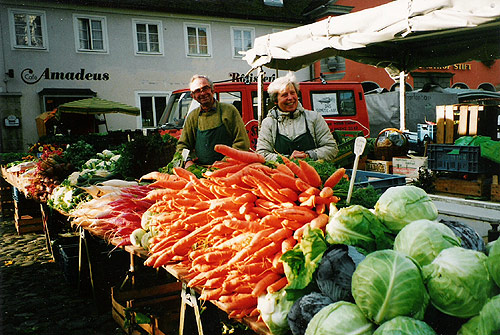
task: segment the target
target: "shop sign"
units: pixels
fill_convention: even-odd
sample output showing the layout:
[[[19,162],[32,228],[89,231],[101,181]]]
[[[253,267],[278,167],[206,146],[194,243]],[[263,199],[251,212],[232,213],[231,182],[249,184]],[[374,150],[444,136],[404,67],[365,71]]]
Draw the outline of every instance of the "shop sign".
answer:
[[[460,64],[448,65],[450,66],[434,67],[423,67],[419,69],[428,70],[472,70],[472,65],[468,63],[458,63]]]
[[[241,82],[247,84],[258,81],[258,76],[254,75],[251,73],[247,76],[244,74],[239,73],[235,72],[230,72],[229,75],[231,79],[231,82]],[[266,82],[270,82],[275,80],[276,79],[276,75],[274,74],[268,77],[264,71],[263,81]]]
[[[21,71],[21,78],[24,83],[29,84],[34,84],[38,83],[41,79],[48,80],[71,81],[80,81],[84,80],[89,81],[106,81],[110,79],[110,73],[88,72],[83,68],[76,72],[71,71],[67,72],[61,71],[51,71],[50,68],[45,68],[42,73],[36,75],[35,71],[30,68],[27,68]]]

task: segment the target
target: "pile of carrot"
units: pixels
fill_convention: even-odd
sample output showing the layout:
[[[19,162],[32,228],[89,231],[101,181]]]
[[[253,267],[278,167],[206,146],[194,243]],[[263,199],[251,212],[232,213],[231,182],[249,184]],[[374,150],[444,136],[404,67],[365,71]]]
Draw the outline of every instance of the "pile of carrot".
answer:
[[[258,316],[257,299],[262,294],[276,292],[286,287],[288,283],[281,259],[282,254],[293,248],[300,239],[306,225],[323,230],[328,221],[328,209],[339,200],[333,193],[333,188],[346,172],[340,168],[324,184],[314,168],[302,160],[299,165],[283,157],[284,163],[272,168],[264,165],[264,158],[256,153],[240,151],[226,146],[217,145],[214,149],[227,157],[213,164],[214,170],[200,179],[190,172],[181,168],[174,168],[172,175],[156,173],[154,187],[160,187],[149,192],[145,199],[157,201],[147,211],[148,225],[158,232],[151,240],[149,257],[144,264],[157,268],[172,263],[188,268],[188,286],[202,288],[200,299],[214,301],[233,318],[242,318],[248,316]]]

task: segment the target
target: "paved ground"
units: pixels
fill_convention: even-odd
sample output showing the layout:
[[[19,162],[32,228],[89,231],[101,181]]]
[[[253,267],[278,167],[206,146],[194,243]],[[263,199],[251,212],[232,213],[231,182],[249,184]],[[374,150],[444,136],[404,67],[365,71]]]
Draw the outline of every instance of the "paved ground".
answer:
[[[125,334],[113,319],[107,302],[100,302],[101,308],[97,308],[89,292],[79,294],[76,288],[65,280],[60,264],[56,263],[52,258],[46,247],[44,234],[33,233],[18,235],[14,226],[14,221],[0,221],[0,334],[6,335],[17,334],[27,334],[48,335],[65,334],[80,335],[95,334],[112,335]]]
[[[46,245],[45,234],[38,233],[17,234],[13,220],[0,220],[0,335],[34,334],[39,335],[126,335],[112,317],[110,287],[122,284],[129,265],[128,253],[125,258],[117,256],[105,265],[98,263],[94,267],[95,277],[102,279],[96,281],[96,300],[92,297],[88,277],[78,291],[75,271],[71,272],[61,266],[66,263],[60,260],[54,261]],[[236,322],[227,320],[227,315],[208,303],[202,315],[204,333],[208,335],[219,334],[248,335],[255,334]],[[138,272],[137,281],[145,280],[163,283],[169,279],[150,268],[142,268],[147,271]],[[192,309],[188,307],[184,335],[197,335]],[[178,334],[178,318],[168,330],[167,335]]]

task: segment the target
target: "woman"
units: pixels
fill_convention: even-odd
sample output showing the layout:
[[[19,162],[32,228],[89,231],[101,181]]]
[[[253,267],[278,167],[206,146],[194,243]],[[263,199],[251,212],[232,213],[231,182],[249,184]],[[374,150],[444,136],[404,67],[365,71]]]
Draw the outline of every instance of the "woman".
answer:
[[[331,160],[336,157],[338,150],[337,145],[324,118],[317,112],[304,109],[298,99],[298,86],[294,75],[290,73],[286,76],[278,78],[269,85],[268,92],[271,100],[276,106],[271,109],[266,117],[262,122],[257,142],[257,152],[263,155],[267,161],[276,161],[279,154],[292,158],[302,159],[309,158],[316,160]]]

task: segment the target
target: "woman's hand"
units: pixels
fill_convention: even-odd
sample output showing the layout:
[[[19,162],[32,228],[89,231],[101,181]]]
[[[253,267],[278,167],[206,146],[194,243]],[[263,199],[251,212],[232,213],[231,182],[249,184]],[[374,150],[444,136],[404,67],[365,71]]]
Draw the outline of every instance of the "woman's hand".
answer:
[[[291,155],[290,158],[292,159],[294,158],[299,159],[303,159],[308,158],[308,154],[305,153],[305,152],[294,150]]]

